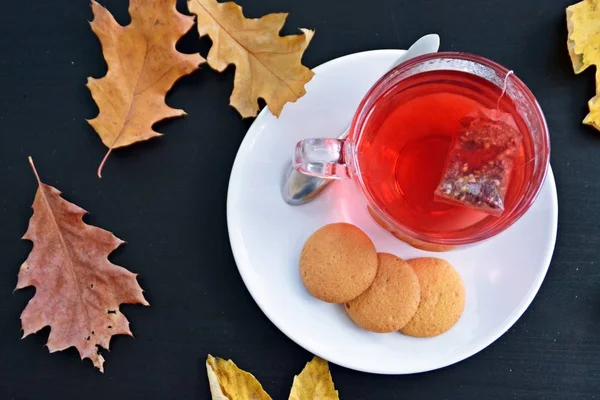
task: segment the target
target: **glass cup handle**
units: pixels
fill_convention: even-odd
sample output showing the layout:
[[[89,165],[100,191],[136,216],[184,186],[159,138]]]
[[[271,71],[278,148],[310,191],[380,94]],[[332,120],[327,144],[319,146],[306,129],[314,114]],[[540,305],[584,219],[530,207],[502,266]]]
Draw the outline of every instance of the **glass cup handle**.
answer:
[[[294,168],[300,172],[308,175],[323,178],[342,179],[350,178],[347,164],[345,162],[344,150],[346,143],[345,139],[321,138],[313,138],[300,141],[296,146],[293,159]]]

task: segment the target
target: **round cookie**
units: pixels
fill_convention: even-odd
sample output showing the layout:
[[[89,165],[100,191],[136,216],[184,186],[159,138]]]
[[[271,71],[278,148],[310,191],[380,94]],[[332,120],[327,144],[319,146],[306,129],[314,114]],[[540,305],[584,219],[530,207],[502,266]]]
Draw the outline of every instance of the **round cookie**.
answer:
[[[347,223],[333,223],[320,228],[309,237],[303,247],[300,258],[300,268],[301,278],[308,291],[315,297],[330,303],[344,303],[357,297],[370,286],[376,275],[378,263],[375,247],[369,237],[361,230],[355,226]]]
[[[376,276],[370,287],[355,299],[345,303],[345,308],[348,314],[355,323],[362,328],[373,332],[384,333],[397,331],[408,323],[415,314],[419,305],[420,295],[420,288],[417,275],[407,262],[391,254],[385,253],[378,253],[378,259],[379,263]]]
[[[400,330],[403,334],[416,337],[431,337],[439,335],[451,329],[459,319],[464,309],[465,303],[465,289],[461,278],[457,271],[446,261],[438,258],[417,258],[407,262],[413,268],[419,280],[421,291],[421,297],[419,306],[413,318]]]

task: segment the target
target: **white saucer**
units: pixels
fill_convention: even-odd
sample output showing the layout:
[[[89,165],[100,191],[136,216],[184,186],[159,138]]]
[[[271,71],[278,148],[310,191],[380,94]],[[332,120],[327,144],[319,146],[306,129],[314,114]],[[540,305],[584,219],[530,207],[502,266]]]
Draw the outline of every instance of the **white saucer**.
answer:
[[[464,313],[457,325],[447,333],[431,339],[415,339],[398,334],[373,334],[360,329],[346,316],[342,306],[324,303],[310,296],[301,283],[298,267],[299,254],[305,240],[314,230],[330,222],[347,221],[360,227],[372,238],[378,250],[393,253],[405,259],[431,254],[406,246],[377,225],[368,215],[365,204],[351,181],[337,181],[312,203],[297,207],[286,205],[279,194],[282,169],[297,141],[307,137],[336,136],[345,129],[361,99],[370,87],[404,51],[398,50],[381,50],[354,54],[333,60],[315,68],[316,75],[307,86],[307,94],[296,103],[287,105],[278,120],[264,109],[249,130],[237,154],[229,184],[227,213],[230,241],[239,271],[250,293],[268,318],[286,335],[305,349],[336,364],[356,370],[384,374],[407,374],[437,369],[460,361],[482,350],[509,329],[528,307],[540,287],[549,266],[555,243],[558,211],[555,181],[551,170],[536,202],[523,218],[505,232],[486,242],[466,249],[441,254],[456,267],[466,284],[467,301]]]

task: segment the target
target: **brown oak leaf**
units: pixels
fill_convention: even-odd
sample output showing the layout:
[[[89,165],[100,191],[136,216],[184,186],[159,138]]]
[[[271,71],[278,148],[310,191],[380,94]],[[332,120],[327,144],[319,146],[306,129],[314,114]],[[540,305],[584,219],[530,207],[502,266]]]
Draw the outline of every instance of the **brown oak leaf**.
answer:
[[[61,198],[58,189],[41,182],[30,157],[30,161],[39,185],[32,208],[34,212],[23,239],[32,241],[34,245],[30,255],[20,268],[16,289],[33,286],[37,289],[34,296],[28,303],[21,316],[22,327],[25,337],[47,326],[52,327],[46,344],[50,352],[60,351],[73,346],[77,348],[82,359],[90,358],[95,366],[103,372],[104,358],[98,352],[98,346],[108,349],[112,335],[132,335],[128,321],[119,309],[120,303],[148,305],[135,274],[122,267],[112,264],[107,256],[124,242],[110,232],[84,223],[82,218],[87,212],[78,206]]]
[[[125,146],[162,135],[152,129],[155,123],[165,119],[185,115],[185,111],[168,107],[165,101],[165,95],[179,78],[196,70],[205,60],[198,54],[182,54],[175,49],[176,42],[193,26],[193,17],[181,14],[176,9],[176,0],[131,0],[129,8],[132,23],[122,27],[105,8],[92,0],[92,8],[94,16],[91,27],[101,43],[108,70],[106,75],[99,79],[89,77],[87,85],[99,109],[99,116],[89,121],[109,150],[98,168],[99,177],[106,161],[113,149]]]
[[[304,86],[315,74],[301,63],[301,59],[314,34],[313,30],[301,29],[303,33],[299,35],[280,36],[279,33],[285,22],[287,14],[283,13],[269,14],[257,19],[249,19],[244,17],[240,6],[232,2],[220,3],[215,0],[188,0],[188,7],[191,13],[197,14],[198,30],[201,36],[208,35],[213,43],[207,58],[209,65],[217,71],[223,71],[229,64],[235,64],[236,68],[233,91],[229,103],[238,110],[243,117],[257,116],[259,98],[263,98],[273,114],[279,116],[286,102],[294,102],[306,93]]]

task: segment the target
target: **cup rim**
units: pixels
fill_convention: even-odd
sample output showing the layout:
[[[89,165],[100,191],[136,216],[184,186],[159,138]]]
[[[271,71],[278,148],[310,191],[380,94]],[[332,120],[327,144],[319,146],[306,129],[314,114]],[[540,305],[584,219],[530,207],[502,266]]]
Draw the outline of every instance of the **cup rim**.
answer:
[[[531,180],[532,184],[527,188],[521,200],[511,209],[505,211],[500,217],[500,222],[493,224],[487,229],[462,237],[444,238],[432,237],[404,226],[390,218],[388,214],[382,210],[368,190],[361,174],[360,165],[354,151],[351,156],[352,164],[353,178],[358,184],[360,190],[369,205],[387,225],[393,227],[399,233],[426,243],[455,246],[473,244],[490,238],[509,228],[527,212],[539,194],[548,173],[550,156],[550,139],[547,123],[542,110],[534,95],[524,82],[513,73],[508,78],[530,104],[535,118],[541,130],[540,154],[534,156],[541,157],[542,169],[538,171],[534,170]],[[498,63],[478,55],[462,52],[439,52],[419,56],[402,63],[390,70],[376,82],[362,99],[354,115],[350,128],[349,138],[352,143],[357,131],[357,126],[362,129],[364,125],[363,117],[369,114],[373,107],[367,103],[375,96],[381,93],[387,86],[391,87],[389,79],[416,66],[432,60],[452,59],[470,61],[492,69],[501,76],[506,74],[510,71]]]

